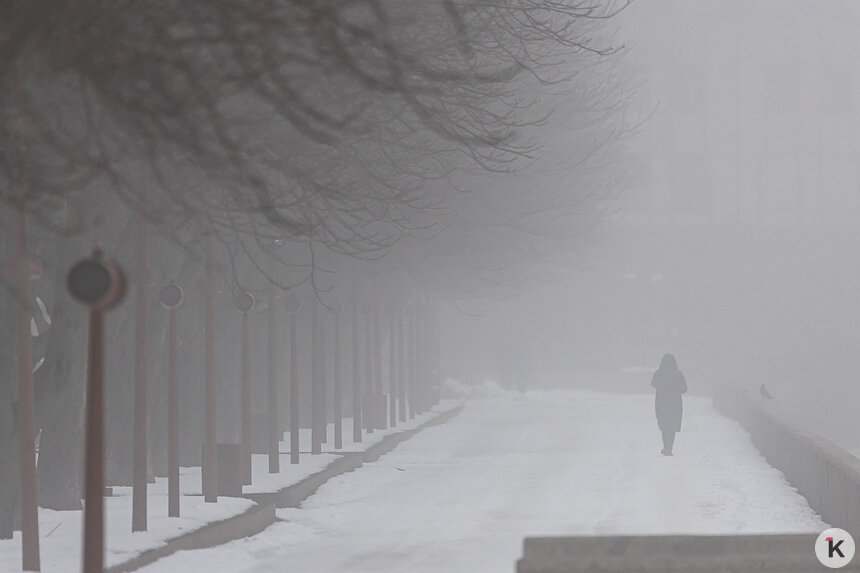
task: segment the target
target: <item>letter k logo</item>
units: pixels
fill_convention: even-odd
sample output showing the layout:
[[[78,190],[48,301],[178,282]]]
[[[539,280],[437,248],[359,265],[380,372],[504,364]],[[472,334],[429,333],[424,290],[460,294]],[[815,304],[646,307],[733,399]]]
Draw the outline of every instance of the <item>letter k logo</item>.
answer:
[[[828,554],[830,558],[834,558],[834,554],[838,554],[842,558],[846,557],[841,550],[840,547],[845,540],[840,540],[834,544],[834,537],[827,537],[826,539],[828,542]]]
[[[830,528],[819,534],[816,539],[814,548],[816,557],[820,563],[828,568],[837,569],[849,566],[854,558],[856,549],[854,540],[850,533],[840,528]]]

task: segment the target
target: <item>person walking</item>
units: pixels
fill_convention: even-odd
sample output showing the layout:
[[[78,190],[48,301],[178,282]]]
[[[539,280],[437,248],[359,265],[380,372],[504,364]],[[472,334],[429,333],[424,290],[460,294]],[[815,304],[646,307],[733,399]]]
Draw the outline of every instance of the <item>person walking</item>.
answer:
[[[658,426],[662,434],[663,442],[662,455],[672,457],[675,434],[680,431],[683,409],[682,394],[687,392],[688,387],[683,374],[677,367],[677,362],[673,355],[668,353],[663,356],[659,369],[654,373],[651,384],[656,389],[655,402],[655,410]]]

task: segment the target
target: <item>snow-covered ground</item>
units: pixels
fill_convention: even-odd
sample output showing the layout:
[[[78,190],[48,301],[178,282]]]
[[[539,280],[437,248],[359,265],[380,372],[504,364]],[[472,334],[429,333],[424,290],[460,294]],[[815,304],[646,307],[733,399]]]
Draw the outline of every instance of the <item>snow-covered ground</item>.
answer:
[[[586,392],[550,392],[519,395],[487,388],[473,394],[464,411],[447,424],[425,430],[373,464],[330,480],[298,509],[279,510],[280,521],[258,535],[212,549],[178,553],[140,570],[145,573],[184,573],[188,571],[346,573],[511,572],[525,536],[557,534],[821,532],[826,526],[777,470],[767,464],[738,424],[719,415],[705,398],[687,397],[684,428],[675,445],[675,457],[663,457],[650,396],[604,395]]]
[[[168,517],[167,478],[158,478],[147,489],[148,528],[146,532],[131,533],[132,487],[113,487],[113,495],[105,498],[105,566],[111,566],[128,561],[144,551],[164,545],[169,540],[205,526],[209,523],[238,515],[255,505],[250,499],[219,497],[218,503],[205,503],[201,494],[200,467],[182,467],[180,471],[180,518]],[[300,465],[290,465],[290,433],[286,432],[280,446],[280,474],[268,473],[268,455],[252,455],[252,485],[243,486],[243,493],[272,492],[296,483],[322,470],[340,457],[331,451],[362,452],[389,434],[414,428],[434,417],[436,413],[427,412],[401,423],[396,427],[364,434],[361,443],[352,443],[352,418],[344,418],[343,449],[334,449],[334,423],[329,424],[327,441],[320,455],[310,455],[311,433],[309,429],[300,430]],[[57,511],[39,508],[41,570],[46,573],[62,573],[79,570],[81,561],[83,512],[79,511]],[[21,533],[16,531],[12,539],[0,541],[0,573],[21,572]],[[448,400],[433,409],[437,411],[444,411],[458,406],[461,402]]]

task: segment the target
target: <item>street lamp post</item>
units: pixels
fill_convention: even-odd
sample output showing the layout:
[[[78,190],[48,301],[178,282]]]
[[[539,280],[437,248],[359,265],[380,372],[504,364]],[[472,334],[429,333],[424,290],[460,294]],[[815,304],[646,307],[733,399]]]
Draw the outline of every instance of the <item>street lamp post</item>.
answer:
[[[312,454],[321,454],[322,438],[320,424],[320,405],[323,380],[321,369],[321,361],[320,333],[321,329],[319,311],[319,303],[315,300],[312,305],[311,314],[311,343],[312,347],[311,356],[311,418]]]
[[[211,231],[207,236],[206,276],[205,299],[205,322],[204,407],[204,442],[201,474],[203,495],[205,503],[216,503],[218,498],[217,471],[216,424],[215,348],[214,310],[216,285],[214,254],[214,237]]]
[[[439,350],[438,346],[439,342],[439,327],[438,310],[435,305],[428,305],[427,346],[427,373],[429,386],[432,390],[430,406],[438,405],[439,395],[436,391],[440,382],[439,377]]]
[[[405,343],[407,347],[407,358],[406,375],[404,380],[408,417],[410,419],[414,418],[416,406],[415,399],[415,389],[414,380],[415,372],[414,368],[415,362],[415,343],[414,345],[415,319],[416,311],[414,307],[410,307],[408,313],[408,317],[405,329]]]
[[[358,305],[357,282],[353,281],[352,306],[352,334],[351,338],[352,348],[352,383],[353,387],[352,400],[353,428],[353,442],[362,442],[362,420],[361,397],[360,362]]]
[[[365,383],[363,388],[365,397],[363,416],[364,425],[368,433],[374,433],[374,419],[372,402],[373,382],[373,358],[372,329],[371,308],[370,303],[365,303],[362,307],[362,313],[365,317]]]
[[[328,381],[326,373],[327,365],[325,316],[321,313],[319,319],[320,319],[318,335],[318,350],[317,355],[319,362],[319,376],[320,380],[319,393],[319,412],[318,416],[319,432],[320,439],[322,444],[328,444]]]
[[[251,468],[251,396],[249,340],[249,313],[255,308],[255,299],[252,294],[244,290],[234,291],[233,298],[234,305],[242,314],[241,366],[241,383],[240,410],[241,430],[240,461],[242,469],[243,485],[251,484],[252,473]]]
[[[132,509],[132,532],[147,531],[147,385],[146,360],[147,313],[148,289],[150,281],[150,275],[148,255],[148,233],[147,222],[143,214],[138,214],[138,220],[136,289],[135,300],[135,358],[134,381],[133,474]]]
[[[397,403],[396,399],[397,377],[396,373],[397,367],[397,338],[396,325],[397,321],[396,312],[392,307],[390,315],[389,328],[390,339],[389,352],[389,425],[394,428],[397,424]]]
[[[297,317],[301,307],[300,301],[294,294],[284,300],[286,310],[290,313],[290,450],[291,464],[298,464],[300,443],[299,438],[300,429],[299,424],[299,391],[297,339]]]
[[[180,513],[179,492],[179,451],[178,438],[179,434],[178,353],[178,345],[176,327],[176,311],[182,304],[184,300],[184,292],[178,285],[171,283],[161,288],[159,295],[162,306],[168,310],[168,395],[167,399],[168,411],[168,517],[179,517]]]
[[[341,449],[343,444],[342,395],[341,378],[340,317],[343,311],[343,306],[339,303],[335,303],[331,310],[334,317],[333,347],[334,357],[333,399],[335,434],[335,449]]]
[[[404,322],[405,321],[403,310],[397,311],[397,331],[396,335],[398,340],[397,385],[398,415],[400,422],[406,422],[405,383],[406,343],[405,335]]]
[[[268,314],[268,411],[269,473],[280,473],[280,442],[278,418],[277,387],[276,333],[276,324],[275,303],[278,298],[273,286],[273,291],[270,296]]]
[[[379,428],[384,430],[387,425],[386,420],[387,408],[383,407],[380,410],[380,402],[384,388],[383,389],[382,370],[382,345],[381,341],[382,337],[380,322],[380,304],[376,303],[373,308],[373,351],[374,369],[373,392],[373,403],[374,419],[380,425]]]
[[[415,397],[416,413],[421,415],[425,410],[425,394],[424,381],[422,377],[423,362],[422,347],[423,310],[419,303],[415,310],[415,319],[413,344],[415,345],[414,364],[415,373],[414,378],[414,386],[413,393]]]
[[[114,263],[105,259],[102,250],[95,248],[91,257],[80,261],[73,266],[67,276],[68,290],[75,299],[89,308],[89,326],[87,392],[85,492],[83,566],[83,573],[102,573],[104,557],[104,529],[103,506],[105,462],[104,455],[104,312],[116,306],[123,298],[126,288],[126,281],[122,269]]]

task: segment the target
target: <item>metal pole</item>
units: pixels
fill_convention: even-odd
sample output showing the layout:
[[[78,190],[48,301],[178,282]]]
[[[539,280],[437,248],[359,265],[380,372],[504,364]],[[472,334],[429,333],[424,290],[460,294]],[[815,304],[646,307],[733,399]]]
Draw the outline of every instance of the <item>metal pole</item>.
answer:
[[[211,232],[207,235],[207,274],[205,324],[205,356],[204,419],[204,449],[202,473],[202,486],[205,503],[217,503],[217,460],[216,437],[216,408],[214,318],[215,272],[214,261],[214,238]]]
[[[428,410],[428,401],[429,391],[426,373],[426,311],[423,305],[419,314],[418,330],[416,343],[417,345],[417,353],[418,383],[420,391],[420,412],[423,413]]]
[[[416,413],[420,414],[425,412],[425,392],[424,383],[422,375],[423,360],[422,353],[422,334],[423,322],[422,309],[420,306],[416,309],[415,318],[415,335],[414,339],[415,349],[415,366],[414,393],[416,397]]]
[[[415,399],[415,386],[414,382],[415,378],[415,321],[416,309],[413,308],[410,313],[407,328],[408,359],[407,372],[407,378],[406,382],[407,388],[408,417],[411,419],[414,418],[416,406]]]
[[[404,313],[401,311],[397,313],[398,362],[397,367],[397,391],[399,407],[398,413],[400,422],[406,422],[405,384],[406,366],[406,344],[404,323],[405,317]]]
[[[372,329],[371,309],[368,307],[365,319],[365,381],[364,390],[366,398],[365,405],[368,409],[363,416],[365,427],[368,433],[373,433],[375,429],[373,411],[371,403],[374,384],[373,381],[373,358]]]
[[[374,351],[374,367],[375,372],[374,379],[374,411],[377,412],[376,417],[380,425],[380,429],[386,429],[388,424],[387,405],[382,401],[384,398],[384,387],[382,363],[382,330],[380,320],[381,308],[381,304],[376,304],[374,308],[373,318],[374,322],[374,337],[373,341]]]
[[[36,487],[34,398],[32,356],[32,342],[30,330],[31,313],[30,292],[30,281],[34,275],[30,266],[27,245],[27,219],[22,186],[19,191],[19,202],[17,206],[17,261],[13,263],[17,281],[17,310],[16,319],[18,354],[18,382],[20,429],[20,473],[22,540],[22,569],[26,571],[40,571],[40,561],[37,491]]]
[[[251,453],[251,389],[249,343],[249,319],[248,312],[242,312],[242,333],[241,366],[241,460],[243,471],[243,484],[248,485],[252,483]]]
[[[381,338],[380,315],[379,305],[374,305],[373,314],[373,351],[374,369],[373,394],[376,395],[383,393],[382,368],[382,349]]]
[[[178,356],[175,308],[170,308],[168,318],[168,333],[169,343],[168,366],[168,513],[169,517],[179,517],[180,513],[179,492],[179,416],[178,367],[177,360]]]
[[[319,338],[319,347],[318,351],[320,383],[319,402],[319,415],[318,420],[320,431],[321,444],[327,444],[327,416],[328,412],[327,403],[328,400],[327,395],[328,393],[326,371],[325,328],[324,316],[321,314],[318,334]]]
[[[147,293],[149,281],[147,222],[141,213],[138,217],[137,256],[138,260],[135,314],[135,350],[133,472],[132,515],[132,532],[147,531],[147,388],[146,365],[147,305]]]
[[[104,556],[104,530],[103,505],[105,465],[104,460],[104,333],[103,310],[114,307],[124,296],[126,285],[125,276],[121,268],[103,258],[101,249],[95,248],[91,258],[80,261],[73,266],[67,277],[67,284],[71,296],[90,308],[87,373],[85,495],[83,549],[83,573],[102,573]]]
[[[426,327],[426,317],[423,305],[419,317],[417,338],[416,342],[417,346],[417,362],[418,374],[417,378],[420,391],[420,412],[423,413],[427,411],[428,407],[428,389],[426,373],[425,333]]]
[[[103,510],[104,480],[104,406],[103,383],[104,337],[103,314],[102,310],[91,310],[89,320],[88,373],[87,380],[87,415],[84,526],[83,573],[103,573],[104,552],[103,547],[103,531],[104,527]]]
[[[397,424],[396,382],[397,352],[396,329],[396,313],[392,310],[389,323],[390,342],[389,347],[390,358],[389,371],[389,425],[394,428]]]
[[[334,433],[335,449],[342,449],[343,445],[342,395],[341,380],[340,317],[339,312],[334,318],[334,330],[333,334],[334,340],[333,344],[334,360],[333,398],[334,414]]]
[[[279,437],[277,401],[277,374],[276,353],[275,296],[273,292],[270,301],[268,315],[268,422],[269,448],[269,473],[279,473]]]
[[[291,380],[290,393],[290,414],[291,464],[299,464],[299,458],[299,385],[297,355],[297,312],[293,312],[291,315],[290,325],[291,329],[290,340],[290,376]]]
[[[437,381],[438,369],[436,353],[436,340],[437,320],[435,307],[431,307],[428,301],[427,316],[427,322],[425,330],[426,362],[425,366],[428,388],[428,410],[437,404],[437,395],[430,392]]]
[[[311,383],[312,385],[311,414],[312,454],[320,454],[322,441],[319,424],[320,379],[319,340],[319,316],[318,303],[315,299],[312,304],[311,321],[311,343],[312,347],[311,356]]]
[[[353,395],[352,393],[353,405],[352,411],[353,419],[353,442],[362,442],[362,436],[361,386],[360,373],[360,349],[359,344],[358,299],[356,282],[353,283],[352,317],[352,369]]]

